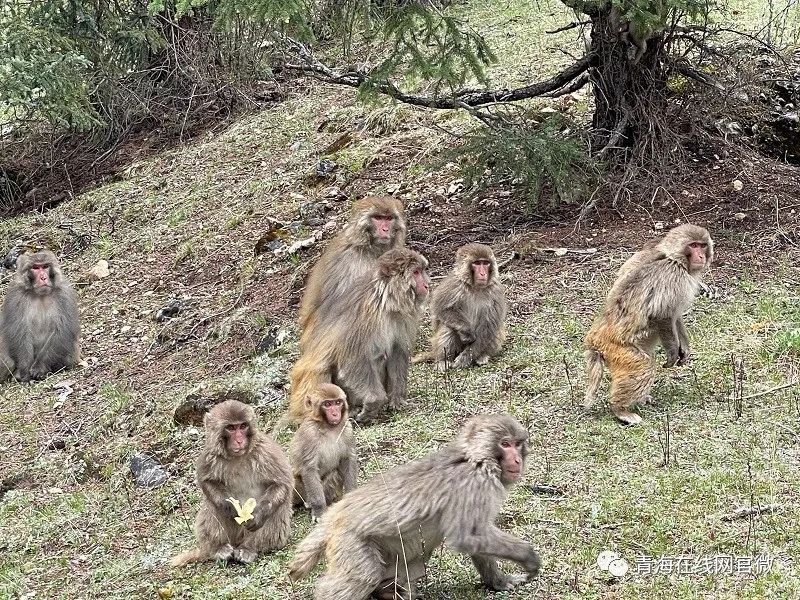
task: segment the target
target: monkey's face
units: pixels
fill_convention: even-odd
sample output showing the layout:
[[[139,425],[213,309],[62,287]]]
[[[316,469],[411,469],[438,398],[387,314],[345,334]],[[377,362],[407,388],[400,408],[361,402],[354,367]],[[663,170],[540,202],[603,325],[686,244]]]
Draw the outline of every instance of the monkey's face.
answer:
[[[250,443],[250,437],[251,433],[249,423],[245,422],[241,423],[230,423],[225,426],[224,433],[226,448],[229,454],[235,456],[240,456],[244,454],[248,451]]]
[[[320,407],[321,416],[329,425],[334,426],[338,425],[342,420],[347,408],[344,398],[325,399],[321,404]]]
[[[499,450],[501,473],[501,481],[506,485],[510,485],[516,483],[521,477],[523,472],[525,456],[527,455],[527,441],[523,439],[502,438],[499,445]]]
[[[708,243],[704,241],[693,241],[686,245],[685,253],[688,263],[688,269],[690,273],[696,273],[701,271],[709,265],[711,260],[711,250]]]
[[[473,284],[480,287],[488,285],[491,277],[492,265],[491,261],[487,259],[476,259],[471,263]]]
[[[27,275],[29,286],[37,295],[47,295],[52,291],[53,283],[53,277],[52,266],[48,263],[33,262],[28,268]]]
[[[412,268],[411,275],[414,292],[418,300],[422,300],[426,298],[430,289],[430,279],[426,270],[425,265],[417,264]]]
[[[394,214],[388,213],[373,213],[370,217],[370,227],[372,240],[376,243],[382,245],[391,245],[395,236],[395,226],[396,218]]]

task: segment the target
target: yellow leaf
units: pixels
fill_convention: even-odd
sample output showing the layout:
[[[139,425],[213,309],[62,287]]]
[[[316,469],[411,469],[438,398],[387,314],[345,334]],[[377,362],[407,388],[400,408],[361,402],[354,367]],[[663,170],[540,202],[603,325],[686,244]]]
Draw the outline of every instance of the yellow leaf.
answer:
[[[233,505],[237,512],[238,516],[234,518],[237,523],[241,524],[252,519],[253,517],[252,513],[257,504],[254,498],[248,498],[242,506],[236,498],[233,497],[225,499]]]

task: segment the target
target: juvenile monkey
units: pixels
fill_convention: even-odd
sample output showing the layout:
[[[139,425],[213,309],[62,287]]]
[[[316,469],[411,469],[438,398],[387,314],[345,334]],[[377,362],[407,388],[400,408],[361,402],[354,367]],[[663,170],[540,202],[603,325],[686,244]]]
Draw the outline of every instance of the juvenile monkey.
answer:
[[[403,206],[397,199],[386,196],[367,196],[354,203],[349,221],[342,232],[331,242],[310,273],[300,307],[299,322],[304,333],[301,339],[301,346],[305,346],[307,335],[313,326],[318,311],[324,304],[327,308],[325,312],[336,309],[341,302],[344,294],[364,275],[372,272],[378,258],[386,251],[405,246],[406,224]]]
[[[172,558],[171,565],[178,566],[209,560],[234,560],[244,563],[252,563],[259,554],[285,546],[289,538],[292,509],[292,472],[284,451],[267,435],[257,431],[255,413],[251,407],[236,400],[228,400],[213,407],[205,416],[206,443],[197,461],[197,482],[203,494],[203,500],[195,522],[197,547]],[[257,500],[251,519],[239,524],[234,520],[239,514],[229,498],[237,499],[242,506],[250,498]]]
[[[341,498],[342,494],[355,488],[359,467],[352,427],[348,420],[348,404],[343,390],[336,385],[324,383],[319,385],[313,393],[306,398],[306,417],[292,438],[289,449],[290,461],[294,474],[295,489],[294,504],[310,506],[313,521],[317,521],[328,506]]]
[[[448,367],[461,368],[487,364],[490,358],[499,353],[505,338],[505,322],[507,307],[504,288],[500,282],[496,259],[490,247],[482,244],[470,243],[459,248],[456,253],[454,270],[432,293],[430,304],[434,332],[431,341],[432,351],[416,356],[412,362],[416,363],[431,359],[435,360],[439,369],[444,370]]]
[[[306,399],[320,383],[334,383],[344,390],[351,406],[362,408],[355,420],[362,421],[375,417],[387,405],[398,409],[406,398],[410,352],[418,332],[420,306],[428,294],[430,280],[426,271],[428,262],[423,256],[409,249],[403,248],[389,251],[380,257],[373,272],[364,277],[343,295],[340,302],[329,305],[318,313],[315,326],[301,355],[290,374],[292,386],[288,415],[280,420],[274,431],[278,431],[287,420],[298,423],[305,418],[307,410]]]
[[[48,249],[32,254],[26,254],[18,257],[16,275],[9,287],[0,314],[0,383],[12,376],[22,382],[44,379],[47,375],[75,365],[79,359],[78,341],[80,328],[76,293],[62,273],[56,256]]]
[[[328,571],[316,582],[314,600],[366,600],[370,595],[381,600],[416,598],[416,581],[425,574],[426,561],[444,539],[453,550],[470,556],[485,586],[492,590],[510,590],[527,579],[526,575],[506,575],[498,568],[497,559],[516,561],[531,576],[539,572],[540,558],[531,545],[496,527],[494,522],[507,496],[507,490],[521,478],[528,449],[526,430],[510,415],[483,415],[469,419],[454,442],[426,457],[392,469],[347,494],[324,514],[320,522],[299,545],[290,566],[290,578],[294,581],[306,577],[324,555]]]
[[[630,410],[635,404],[647,401],[654,374],[653,352],[660,342],[667,356],[664,367],[687,364],[690,356],[689,338],[682,315],[691,305],[701,287],[700,277],[713,261],[713,242],[707,230],[699,226],[684,224],[670,230],[657,246],[637,252],[623,264],[609,293],[604,308],[586,336],[587,388],[585,403],[588,407],[594,402],[602,377],[604,364],[611,372],[611,410],[623,423],[634,425],[641,422],[641,417]]]

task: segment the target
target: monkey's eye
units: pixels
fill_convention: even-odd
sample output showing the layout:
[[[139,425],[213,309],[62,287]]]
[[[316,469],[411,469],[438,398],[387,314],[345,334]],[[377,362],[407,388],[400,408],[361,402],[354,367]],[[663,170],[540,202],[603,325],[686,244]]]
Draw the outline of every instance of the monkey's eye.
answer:
[[[510,448],[511,446],[512,445],[510,441],[506,440],[505,440],[501,442],[501,447],[504,448]]]

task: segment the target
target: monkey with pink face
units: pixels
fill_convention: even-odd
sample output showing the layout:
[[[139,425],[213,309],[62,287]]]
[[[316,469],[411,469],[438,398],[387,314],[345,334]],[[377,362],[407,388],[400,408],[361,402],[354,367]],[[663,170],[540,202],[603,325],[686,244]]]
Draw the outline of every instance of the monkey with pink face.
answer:
[[[50,251],[45,250],[31,254],[25,254],[18,258],[15,278],[9,286],[0,314],[0,383],[12,376],[22,382],[44,379],[49,374],[74,366],[79,361],[79,316],[75,291],[62,274],[57,257]]]

